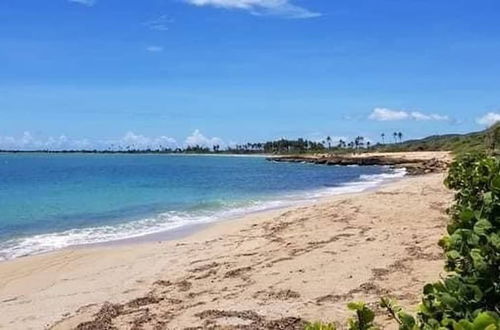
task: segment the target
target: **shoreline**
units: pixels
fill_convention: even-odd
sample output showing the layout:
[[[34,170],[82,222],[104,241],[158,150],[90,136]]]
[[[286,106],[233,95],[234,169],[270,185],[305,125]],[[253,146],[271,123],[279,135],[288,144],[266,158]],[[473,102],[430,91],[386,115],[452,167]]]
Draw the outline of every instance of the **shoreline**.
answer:
[[[267,157],[266,160],[274,162],[289,163],[305,163],[328,166],[367,166],[371,165],[384,166],[389,166],[394,169],[403,168],[407,171],[409,175],[419,175],[433,173],[441,173],[446,171],[451,161],[450,153],[446,152],[402,152],[380,153],[371,153],[334,154],[298,155],[290,155]]]
[[[405,180],[406,176],[387,179],[371,187],[367,187],[360,191],[348,192],[343,192],[331,194],[327,194],[314,198],[298,200],[292,202],[288,205],[278,206],[246,212],[236,215],[216,218],[215,220],[201,223],[195,223],[181,226],[177,228],[167,230],[142,236],[126,238],[118,240],[70,246],[60,250],[78,248],[86,249],[85,248],[113,246],[125,246],[133,244],[143,244],[159,242],[173,241],[187,238],[211,227],[234,221],[239,221],[256,216],[272,214],[276,212],[291,210],[301,207],[310,206],[314,204],[327,202],[336,197],[346,197],[358,194],[373,192],[383,187],[402,180]],[[56,252],[59,250],[53,250],[46,253]],[[358,183],[362,181],[356,181],[352,183]],[[311,191],[305,191],[307,194]],[[342,188],[343,186],[337,187]]]
[[[105,301],[123,304],[124,308],[134,308],[130,302],[139,296],[159,296],[147,308],[173,311],[176,316],[170,319],[154,313],[154,322],[167,322],[170,328],[199,324],[208,320],[196,316],[197,311],[228,308],[239,310],[254,310],[268,318],[278,318],[293,314],[311,320],[342,320],[345,313],[341,299],[324,298],[317,302],[326,287],[352,290],[346,298],[373,295],[375,288],[356,289],[373,275],[373,269],[390,269],[402,257],[400,244],[407,245],[415,235],[427,243],[417,249],[411,247],[417,263],[422,258],[433,265],[416,271],[419,278],[413,279],[398,271],[394,272],[399,280],[390,279],[393,288],[397,282],[437,279],[442,265],[435,243],[445,228],[443,199],[452,197],[441,185],[443,174],[432,175],[406,178],[365,192],[329,197],[314,203],[249,215],[233,220],[214,223],[183,238],[168,241],[112,246],[87,247],[80,249],[70,248],[45,254],[15,259],[0,264],[0,303],[5,311],[0,317],[0,326],[38,329],[42,324],[47,327],[62,319],[53,329],[68,329],[86,321],[92,321],[94,315]],[[412,218],[428,211],[431,223],[418,230],[407,228],[422,225]],[[162,306],[174,297],[181,301],[182,313],[175,305]],[[133,322],[124,315],[112,321],[122,325]],[[361,270],[348,275],[352,270],[349,260],[354,259]],[[206,268],[205,274],[194,275],[193,268]],[[381,270],[376,272],[381,278],[393,274]],[[403,228],[399,222],[403,222],[407,229],[401,232],[391,227]],[[130,318],[142,313],[138,310],[127,314]],[[415,302],[413,298],[402,302],[410,306]],[[366,245],[369,250],[351,249]],[[237,322],[250,322],[244,319],[230,320]],[[169,281],[174,284],[163,286],[155,283],[165,284]],[[389,235],[391,239],[382,239],[382,235]],[[249,297],[238,299],[239,295],[246,296],[248,291]],[[421,190],[425,195],[415,198]],[[184,306],[189,301],[195,307]],[[289,312],[280,308],[284,304]],[[211,322],[222,321],[215,317]],[[325,248],[335,253],[327,254]],[[333,266],[336,271],[326,271]],[[296,273],[299,277],[285,275]],[[162,296],[167,291],[170,298]],[[379,267],[370,266],[374,261]],[[378,251],[384,255],[372,255]],[[207,266],[216,263],[213,269]],[[339,287],[335,281],[344,284]]]
[[[371,179],[365,180],[362,175],[356,180],[344,183],[338,186],[283,194],[284,195],[276,196],[269,200],[261,200],[258,204],[233,208],[225,210],[221,210],[209,216],[209,219],[197,222],[180,224],[176,227],[162,229],[158,231],[141,235],[101,241],[95,242],[88,242],[80,244],[74,244],[44,251],[34,252],[29,254],[21,255],[8,259],[0,259],[0,264],[5,262],[37,255],[42,255],[53,252],[69,249],[82,249],[95,247],[116,246],[174,240],[184,238],[217,223],[231,221],[241,218],[267,212],[278,210],[284,210],[327,200],[334,196],[354,194],[373,190],[390,183],[404,178],[406,174],[403,169],[391,169],[391,171],[386,173],[374,174],[368,175]],[[67,230],[68,231],[38,234],[27,238],[49,235],[56,236],[72,230]]]

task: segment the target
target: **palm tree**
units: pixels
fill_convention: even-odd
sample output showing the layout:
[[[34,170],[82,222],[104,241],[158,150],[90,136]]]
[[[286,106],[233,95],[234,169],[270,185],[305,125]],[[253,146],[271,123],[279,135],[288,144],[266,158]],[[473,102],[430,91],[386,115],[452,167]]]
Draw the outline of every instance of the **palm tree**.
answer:
[[[331,140],[332,140],[330,136],[329,135],[326,139],[326,140],[328,144],[328,149],[331,149]]]
[[[385,133],[383,133],[381,134],[382,142],[384,145],[385,143]]]
[[[364,137],[360,136],[358,136],[357,138],[356,136],[354,143],[356,147],[356,149],[358,149],[364,145]]]
[[[402,142],[402,138],[403,136],[402,132],[398,132],[398,137],[400,141],[400,144]]]
[[[393,135],[395,143],[397,143],[398,133],[396,132],[394,132]]]
[[[367,149],[370,149],[371,145],[371,142],[369,141],[366,142]]]

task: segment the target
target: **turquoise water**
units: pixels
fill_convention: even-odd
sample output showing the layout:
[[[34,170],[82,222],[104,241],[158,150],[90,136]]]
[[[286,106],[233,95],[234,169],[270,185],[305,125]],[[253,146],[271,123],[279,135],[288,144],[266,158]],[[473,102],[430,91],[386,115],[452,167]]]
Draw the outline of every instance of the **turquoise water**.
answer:
[[[110,241],[147,235],[181,227],[190,224],[203,223],[256,211],[285,206],[325,195],[362,190],[376,185],[384,180],[401,175],[383,167],[332,167],[304,164],[272,163],[260,157],[141,155],[47,154],[0,154],[0,260],[49,251],[67,246]]]

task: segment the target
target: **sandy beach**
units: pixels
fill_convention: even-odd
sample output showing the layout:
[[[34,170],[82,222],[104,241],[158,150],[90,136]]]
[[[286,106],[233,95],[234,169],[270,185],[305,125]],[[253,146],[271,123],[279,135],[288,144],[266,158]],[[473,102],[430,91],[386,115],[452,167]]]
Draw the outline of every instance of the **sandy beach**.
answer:
[[[453,196],[442,184],[444,174],[431,174],[425,176],[411,177],[385,185],[375,191],[334,197],[311,205],[256,214],[240,219],[216,224],[180,240],[119,246],[68,249],[48,254],[22,258],[0,264],[0,327],[6,329],[70,329],[78,326],[82,329],[106,329],[112,326],[122,329],[170,329],[248,326],[252,328],[274,328],[288,324],[292,328],[305,320],[344,321],[347,316],[346,303],[353,300],[363,300],[375,305],[381,295],[390,295],[405,306],[413,307],[418,303],[420,290],[425,282],[437,280],[442,271],[443,261],[437,242],[445,230],[446,218],[445,211]],[[377,321],[386,322],[386,316],[379,315]]]

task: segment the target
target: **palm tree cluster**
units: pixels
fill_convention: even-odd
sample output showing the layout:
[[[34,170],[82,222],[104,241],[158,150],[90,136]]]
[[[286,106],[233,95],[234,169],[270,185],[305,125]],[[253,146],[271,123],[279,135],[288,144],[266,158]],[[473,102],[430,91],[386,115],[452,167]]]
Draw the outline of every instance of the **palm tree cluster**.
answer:
[[[262,143],[249,143],[242,145],[237,145],[234,147],[228,147],[227,152],[232,153],[301,153],[315,151],[324,151],[325,148],[323,143],[308,140],[306,139],[300,138],[296,140],[282,139],[274,141],[269,141]]]
[[[403,134],[402,132],[393,132],[392,137],[393,135],[394,143],[400,143],[402,142]],[[382,144],[385,144],[385,139],[386,135],[385,133],[381,133]]]
[[[227,148],[226,152],[231,153],[272,153],[276,154],[291,153],[324,152],[329,151],[354,150],[367,149],[371,148],[371,143],[361,136],[358,136],[349,142],[341,139],[335,144],[333,140],[329,135],[323,141],[313,141],[301,138],[294,140],[283,139],[261,143],[249,143]]]
[[[348,151],[358,151],[361,149],[370,149],[373,145],[362,136],[355,137],[351,142],[340,138],[336,143],[331,136],[327,136],[324,140],[319,141],[315,141],[302,138],[295,139],[287,139],[283,138],[278,140],[264,142],[240,144],[234,146],[224,147],[218,144],[210,146],[200,145],[172,148],[160,145],[156,147],[148,147],[146,148],[133,144],[126,146],[117,146],[113,145],[106,149],[100,150],[69,150],[59,151],[39,150],[43,152],[62,152],[107,153],[175,153],[202,154],[203,153],[254,154],[262,153],[271,154],[302,153],[319,153],[327,151],[337,152]],[[401,141],[402,137],[402,133],[395,132],[393,136]],[[386,135],[382,133],[382,138]]]

